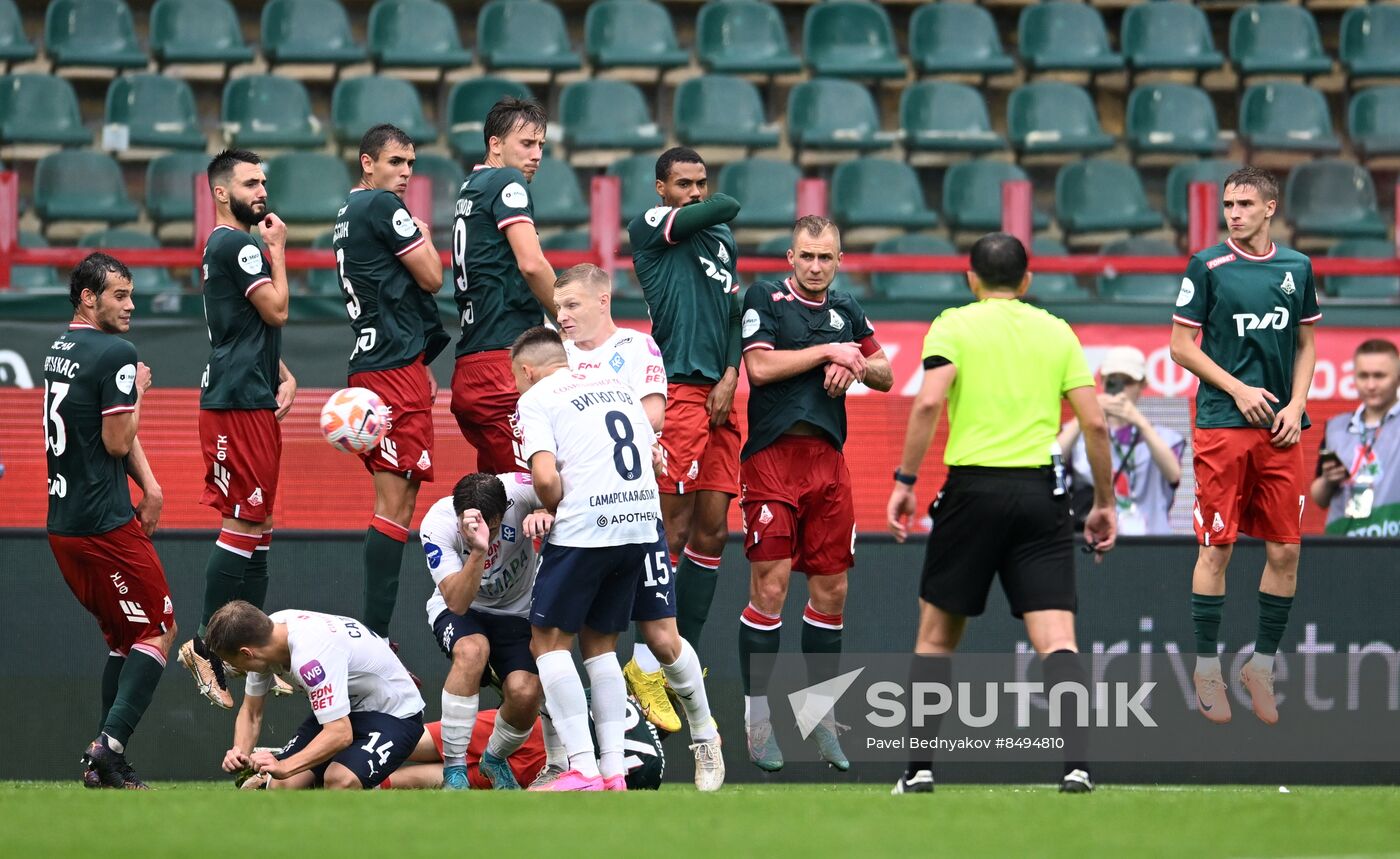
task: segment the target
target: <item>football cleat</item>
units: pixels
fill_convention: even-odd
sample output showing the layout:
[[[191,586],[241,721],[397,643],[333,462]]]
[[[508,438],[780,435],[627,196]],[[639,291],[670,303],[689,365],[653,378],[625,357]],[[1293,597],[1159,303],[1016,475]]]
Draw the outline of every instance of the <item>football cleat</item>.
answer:
[[[272,778],[269,774],[255,772],[249,767],[240,772],[235,781],[235,786],[242,790],[263,790],[269,788]]]
[[[506,760],[500,758],[488,750],[483,752],[479,765],[479,769],[482,775],[490,781],[494,790],[520,790],[521,788]]]
[[[847,728],[836,724],[829,725],[822,721],[812,730],[811,737],[816,743],[821,759],[833,768],[841,772],[847,772],[850,767],[850,763],[840,745],[838,738],[838,732]]]
[[[556,765],[546,765],[531,783],[527,789],[532,790],[543,787],[558,779],[566,770]]]
[[[223,673],[222,660],[215,656],[207,657],[198,652],[204,649],[201,640],[197,637],[184,643],[178,651],[178,661],[189,670],[194,677],[199,693],[213,704],[224,709],[232,709],[233,700]]]
[[[750,760],[761,769],[768,772],[776,772],[782,769],[784,762],[781,751],[772,735],[771,722],[764,720],[747,725],[747,743]]]
[[[274,673],[272,677],[272,685],[270,691],[272,695],[281,697],[293,695],[296,691],[292,685],[278,674]]]
[[[421,690],[423,685],[421,679],[409,669],[406,663],[399,657],[400,662],[417,688]],[[398,657],[400,648],[399,644],[395,641],[389,639],[388,643],[392,652]]]
[[[556,778],[547,783],[537,786],[538,780],[527,790],[542,792],[574,792],[603,791],[605,787],[604,780],[601,776],[587,777],[577,770],[571,769],[562,773]]]
[[[659,730],[671,733],[678,732],[681,728],[681,720],[668,698],[664,683],[664,673],[660,671],[645,674],[634,660],[630,660],[622,669],[629,693],[635,698],[644,717]]]
[[[448,765],[443,768],[443,775],[442,790],[463,791],[470,789],[466,765]]]
[[[628,790],[625,779],[625,775],[617,775],[604,778],[604,785],[603,790],[624,792]]]
[[[137,778],[122,754],[113,751],[100,736],[90,744],[85,751],[82,760],[95,777],[96,786],[103,788],[130,789],[149,789],[146,785]],[[85,774],[83,783],[88,784],[91,778]]]
[[[1193,677],[1197,698],[1198,709],[1206,719],[1216,724],[1227,724],[1231,717],[1228,689],[1219,673],[1203,674],[1195,673]]]
[[[919,770],[911,777],[907,773],[899,778],[891,791],[892,796],[907,793],[934,793],[934,780],[931,770]]]
[[[85,769],[82,776],[82,782],[84,787],[90,789],[99,789],[103,787],[100,776],[89,764]]]
[[[700,792],[711,792],[719,790],[725,780],[725,766],[721,751],[721,739],[717,734],[713,739],[692,743],[689,748],[694,753],[695,765],[694,784]]]
[[[1080,769],[1075,769],[1064,776],[1059,788],[1060,793],[1088,793],[1094,791],[1094,785],[1087,771]]]
[[[1275,725],[1280,720],[1275,698],[1272,672],[1261,668],[1250,662],[1245,665],[1240,674],[1241,683],[1250,695],[1253,712],[1266,725]]]

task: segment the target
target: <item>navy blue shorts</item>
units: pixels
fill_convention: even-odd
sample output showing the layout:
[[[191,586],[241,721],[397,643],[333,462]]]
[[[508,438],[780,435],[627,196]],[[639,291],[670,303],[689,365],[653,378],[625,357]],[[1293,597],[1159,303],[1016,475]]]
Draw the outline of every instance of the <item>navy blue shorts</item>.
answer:
[[[364,789],[373,789],[400,767],[414,750],[424,731],[422,713],[408,718],[399,718],[378,712],[352,712],[349,716],[353,733],[352,743],[329,760],[312,768],[317,787],[323,785],[325,771],[331,762],[339,763],[355,773]],[[321,732],[322,726],[312,714],[300,725],[294,736],[275,757],[283,761],[306,747]]]
[[[465,617],[444,609],[433,623],[433,630],[441,650],[451,659],[452,650],[458,640],[471,635],[483,635],[489,646],[488,666],[502,682],[513,671],[521,670],[537,674],[537,668],[530,649],[531,629],[529,621],[522,617],[496,614],[469,608]],[[482,685],[486,685],[487,677],[484,671]]]
[[[676,617],[675,576],[670,560],[668,547],[664,531],[659,528],[660,537],[649,549],[643,563],[642,575],[638,579],[636,594],[631,616],[633,621],[649,621]]]
[[[640,579],[644,574],[645,560],[654,549],[653,543],[603,547],[569,547],[546,543],[533,590],[530,621],[533,626],[559,629],[576,635],[584,625],[599,633],[621,633],[629,626]]]

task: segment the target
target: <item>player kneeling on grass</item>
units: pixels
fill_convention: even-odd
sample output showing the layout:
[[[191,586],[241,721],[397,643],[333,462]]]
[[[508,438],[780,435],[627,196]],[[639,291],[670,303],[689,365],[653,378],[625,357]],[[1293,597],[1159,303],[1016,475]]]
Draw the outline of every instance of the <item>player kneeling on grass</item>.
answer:
[[[224,605],[208,622],[204,642],[213,653],[247,675],[245,695],[236,719],[233,745],[223,757],[223,770],[232,773],[248,770],[271,777],[270,787],[292,789],[323,787],[330,789],[373,789],[408,758],[423,733],[423,701],[409,675],[387,643],[354,618],[290,609],[268,615],[241,599]],[[253,751],[260,733],[265,696],[271,687],[273,675],[295,672],[284,678],[306,692],[313,710],[281,752]]]

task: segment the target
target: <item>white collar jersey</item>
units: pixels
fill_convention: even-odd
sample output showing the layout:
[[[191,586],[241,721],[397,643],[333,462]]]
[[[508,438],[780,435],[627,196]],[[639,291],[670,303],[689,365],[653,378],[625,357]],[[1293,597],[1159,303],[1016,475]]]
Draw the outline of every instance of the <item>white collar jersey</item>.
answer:
[[[584,350],[571,340],[565,340],[565,346],[570,368],[579,372],[610,374],[636,393],[639,399],[654,394],[667,395],[667,379],[661,351],[651,336],[629,328],[618,328],[612,335],[591,350]]]

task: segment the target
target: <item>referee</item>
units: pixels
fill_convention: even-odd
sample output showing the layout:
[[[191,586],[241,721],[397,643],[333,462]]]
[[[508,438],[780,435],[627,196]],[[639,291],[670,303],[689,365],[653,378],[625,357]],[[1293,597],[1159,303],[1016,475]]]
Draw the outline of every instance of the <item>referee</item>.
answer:
[[[943,312],[931,325],[923,346],[924,379],[911,411],[902,456],[887,509],[889,530],[903,543],[916,507],[913,486],[946,398],[950,428],[944,457],[950,474],[928,512],[933,519],[921,580],[919,625],[911,680],[950,683],[950,654],[956,649],[969,616],[982,614],[993,578],[999,574],[1014,617],[1023,618],[1032,645],[1042,657],[1047,688],[1061,682],[1087,682],[1078,661],[1073,617],[1077,607],[1072,522],[1056,443],[1061,397],[1068,399],[1081,427],[1094,481],[1094,502],[1084,528],[1085,545],[1100,554],[1114,547],[1116,520],[1107,427],[1079,341],[1065,321],[1020,301],[1031,282],[1026,251],[1018,239],[1002,232],[981,237],[972,248],[968,280],[977,302]],[[1065,727],[1066,760],[1061,792],[1091,792],[1085,728]],[[911,760],[893,793],[933,791],[931,759]]]

